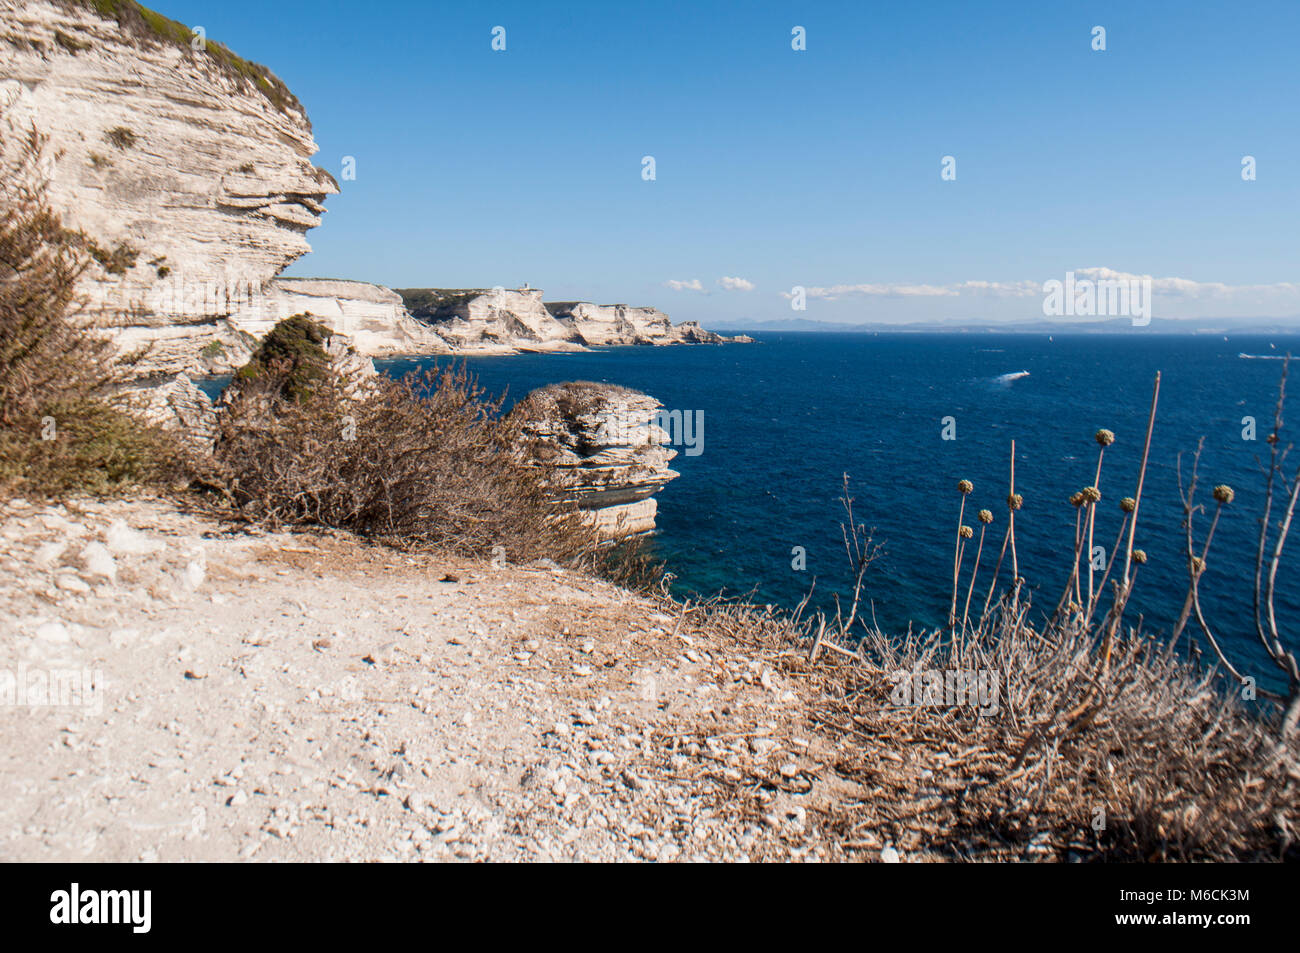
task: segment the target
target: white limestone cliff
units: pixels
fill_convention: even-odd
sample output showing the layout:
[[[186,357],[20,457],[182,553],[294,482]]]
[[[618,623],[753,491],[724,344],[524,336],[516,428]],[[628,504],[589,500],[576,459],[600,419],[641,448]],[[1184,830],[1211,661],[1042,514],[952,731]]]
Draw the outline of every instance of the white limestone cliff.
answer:
[[[413,317],[450,344],[454,350],[469,352],[511,353],[521,351],[581,350],[591,346],[721,343],[728,340],[689,321],[674,326],[667,315],[653,308],[578,302],[544,303],[541,290],[527,288],[512,290],[498,288],[490,290],[404,289],[399,291]]]
[[[217,46],[197,50],[175,38],[182,25],[119,3],[132,18],[122,21],[74,0],[0,0],[0,112],[5,118],[4,145],[10,149],[32,127],[47,138],[46,169],[49,201],[68,227],[84,232],[94,260],[79,287],[88,317],[119,334],[124,348],[156,341],[144,369],[155,374],[203,370],[197,354],[214,340],[233,336],[222,320],[256,300],[287,265],[310,250],[305,233],[319,223],[325,196],[339,191],[331,176],[310,162],[317,149],[305,111],[272,74],[241,60],[231,69],[232,54]]]
[[[652,345],[687,343],[721,343],[724,339],[715,333],[703,330],[695,321],[673,325],[668,315],[652,307],[632,307],[624,304],[598,305],[587,302],[547,303],[547,308],[557,320],[588,344],[600,346],[637,344]]]

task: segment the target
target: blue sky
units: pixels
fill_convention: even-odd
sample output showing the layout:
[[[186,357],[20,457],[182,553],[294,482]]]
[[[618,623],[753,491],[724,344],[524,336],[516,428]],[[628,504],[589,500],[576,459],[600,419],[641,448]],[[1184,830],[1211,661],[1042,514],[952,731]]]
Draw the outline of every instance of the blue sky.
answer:
[[[314,251],[289,272],[412,286],[462,287],[533,284],[552,298],[647,304],[716,326],[794,317],[843,322],[1042,318],[1042,282],[1093,267],[1155,278],[1155,316],[1300,316],[1300,13],[1299,2],[742,3],[348,2],[155,0],[157,8],[275,70],[305,103],[321,150],[315,161],[339,175],[343,156],[356,157],[356,171],[310,238]],[[788,296],[795,285],[808,289],[806,312],[792,313]],[[492,51],[492,28],[506,27],[506,51]],[[807,50],[791,50],[791,30],[805,27]],[[956,180],[941,180],[942,157],[956,159]],[[1242,181],[1242,158],[1255,156],[1256,180]],[[1106,28],[1106,51],[1091,49],[1096,25]],[[645,155],[655,157],[655,181],[641,178]]]

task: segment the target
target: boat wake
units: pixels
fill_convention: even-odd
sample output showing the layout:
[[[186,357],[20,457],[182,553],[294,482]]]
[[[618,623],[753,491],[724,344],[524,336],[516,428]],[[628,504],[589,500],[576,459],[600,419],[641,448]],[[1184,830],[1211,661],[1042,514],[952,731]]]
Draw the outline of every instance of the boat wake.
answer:
[[[1237,355],[1241,359],[1275,360],[1286,360],[1286,355],[1270,355],[1250,354],[1242,352]]]
[[[1008,387],[1015,381],[1022,378],[1030,376],[1030,372],[1026,370],[1003,374],[993,378],[993,383],[1004,387]]]

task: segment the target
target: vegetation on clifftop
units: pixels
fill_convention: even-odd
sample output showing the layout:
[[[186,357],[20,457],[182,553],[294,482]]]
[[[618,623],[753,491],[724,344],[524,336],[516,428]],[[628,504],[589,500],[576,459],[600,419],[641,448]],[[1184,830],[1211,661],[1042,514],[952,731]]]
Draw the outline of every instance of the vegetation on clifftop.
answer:
[[[445,314],[455,308],[477,297],[490,293],[491,289],[462,289],[413,288],[409,289],[394,289],[402,298],[406,309],[413,315],[418,317]]]
[[[191,28],[143,6],[133,0],[63,0],[63,2],[92,9],[101,15],[115,20],[124,33],[148,43],[167,43],[190,50],[195,34]],[[241,83],[257,90],[281,112],[296,111],[305,115],[302,105],[283,82],[265,66],[240,57],[223,44],[205,38],[202,51],[225,73]],[[68,47],[68,41],[60,44]]]

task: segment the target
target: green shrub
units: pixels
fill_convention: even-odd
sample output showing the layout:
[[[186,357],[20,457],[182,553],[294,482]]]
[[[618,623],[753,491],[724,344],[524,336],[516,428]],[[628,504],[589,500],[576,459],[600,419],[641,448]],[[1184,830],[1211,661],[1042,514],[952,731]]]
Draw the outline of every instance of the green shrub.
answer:
[[[277,398],[302,402],[308,399],[326,379],[331,360],[324,347],[331,333],[305,312],[280,321],[265,337],[249,362],[236,372],[236,379],[246,391],[262,393],[272,392]]]

